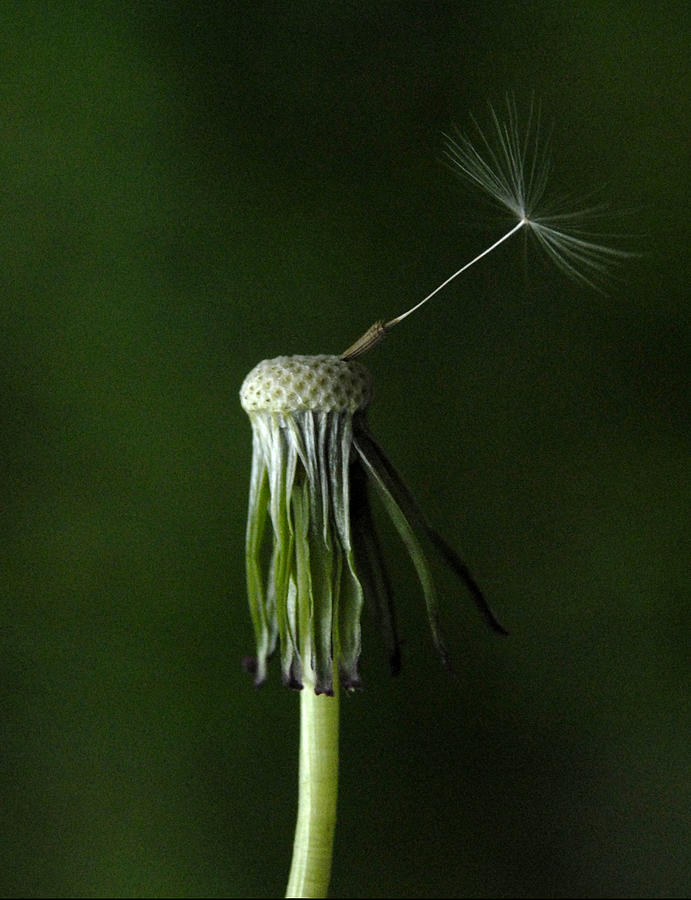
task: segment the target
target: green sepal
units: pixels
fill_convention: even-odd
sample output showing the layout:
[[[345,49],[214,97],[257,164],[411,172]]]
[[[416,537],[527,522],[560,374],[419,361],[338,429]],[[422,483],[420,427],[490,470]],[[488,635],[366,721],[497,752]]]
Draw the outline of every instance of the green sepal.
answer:
[[[392,675],[399,675],[401,667],[401,655],[392,590],[375,526],[369,498],[366,473],[358,457],[351,465],[350,491],[351,495],[351,523],[358,576],[363,586],[366,599],[374,603],[374,616],[384,642]]]
[[[255,635],[257,654],[254,666],[255,685],[260,686],[266,679],[268,657],[273,650],[272,641],[272,617],[267,615],[265,587],[261,567],[261,551],[265,530],[269,500],[269,488],[266,466],[255,435],[251,474],[248,518],[246,534],[246,564],[249,606]]]
[[[424,551],[415,531],[421,524],[412,497],[400,478],[384,457],[382,452],[363,427],[354,438],[353,444],[384,504],[391,519],[406,547],[416,570],[423,591],[432,637],[443,663],[450,668],[450,659],[447,647],[441,633],[438,598]]]

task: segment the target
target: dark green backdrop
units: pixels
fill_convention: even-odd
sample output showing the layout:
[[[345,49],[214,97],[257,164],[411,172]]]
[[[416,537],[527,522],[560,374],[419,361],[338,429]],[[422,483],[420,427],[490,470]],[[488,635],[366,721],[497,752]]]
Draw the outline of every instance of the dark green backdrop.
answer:
[[[444,674],[433,653],[414,572],[387,532],[405,641],[403,675],[388,679],[377,634],[367,627],[362,667],[367,690],[343,703],[341,799],[332,895],[356,897],[689,896],[688,367],[688,3],[682,2],[148,2],[0,2],[0,391],[2,483],[0,885],[2,896],[278,896],[284,888],[294,825],[298,697],[273,682],[255,693],[239,662],[253,646],[244,593],[243,541],[251,434],[236,393],[246,372],[262,357],[340,351],[377,317],[401,313],[506,227],[440,166],[441,131],[515,92],[520,105],[534,92],[554,126],[555,189],[581,195],[596,186],[626,215],[617,226],[641,257],[624,264],[606,297],[568,282],[535,252],[523,263],[520,241],[505,246],[394,333],[369,359],[378,385],[371,426],[435,523],[463,551],[513,636],[495,639],[451,582],[441,580],[453,617],[460,682]]]

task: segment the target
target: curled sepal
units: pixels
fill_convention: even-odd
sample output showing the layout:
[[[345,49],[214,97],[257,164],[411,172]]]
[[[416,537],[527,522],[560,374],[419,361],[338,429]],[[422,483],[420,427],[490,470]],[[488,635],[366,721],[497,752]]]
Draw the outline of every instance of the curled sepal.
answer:
[[[441,633],[438,599],[425,554],[416,532],[420,533],[429,540],[444,561],[465,585],[486,622],[496,633],[507,634],[487,603],[475,580],[459,556],[427,522],[412,495],[382,450],[363,425],[358,431],[354,442],[354,446],[367,472],[378,491],[392,520],[407,548],[417,572],[424,593],[428,616],[434,642],[445,665],[449,665],[449,653]]]
[[[381,498],[391,519],[406,547],[416,570],[424,595],[431,632],[434,643],[444,664],[450,667],[450,656],[441,632],[438,600],[435,587],[423,549],[415,533],[415,519],[408,514],[404,508],[407,504],[400,490],[400,478],[396,484],[383,463],[379,449],[364,431],[360,431],[354,441],[354,446],[359,455]]]
[[[401,652],[392,590],[376,530],[369,499],[366,472],[357,458],[351,467],[350,489],[351,493],[351,523],[359,576],[366,598],[373,603],[376,622],[382,635],[392,675],[399,675],[401,668]]]
[[[299,409],[292,412],[254,411],[251,417],[254,435],[253,462],[247,542],[247,566],[250,604],[257,645],[257,660],[246,666],[254,672],[257,685],[265,681],[268,658],[279,643],[282,678],[286,685],[300,690],[306,684],[318,694],[334,695],[334,670],[347,690],[360,687],[358,664],[361,648],[360,618],[364,601],[351,537],[350,476],[352,449],[352,414],[348,411]],[[267,519],[271,521],[272,552],[267,572],[261,570]]]
[[[266,679],[268,657],[273,650],[275,642],[275,617],[267,615],[266,602],[267,591],[265,590],[260,558],[266,523],[269,500],[269,490],[266,466],[260,450],[258,437],[255,433],[250,487],[249,510],[246,537],[246,559],[248,594],[250,610],[255,636],[257,655],[255,659],[246,661],[246,666],[254,675],[255,686],[260,686]]]

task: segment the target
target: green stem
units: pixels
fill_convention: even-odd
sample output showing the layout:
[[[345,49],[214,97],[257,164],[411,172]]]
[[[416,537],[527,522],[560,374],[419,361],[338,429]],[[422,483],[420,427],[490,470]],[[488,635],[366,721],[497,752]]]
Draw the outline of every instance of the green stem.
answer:
[[[300,695],[301,720],[298,811],[291,869],[286,894],[286,898],[326,898],[329,886],[336,815],[338,780],[339,705],[338,694],[338,680],[334,677],[334,696],[315,695],[313,688],[307,681]]]

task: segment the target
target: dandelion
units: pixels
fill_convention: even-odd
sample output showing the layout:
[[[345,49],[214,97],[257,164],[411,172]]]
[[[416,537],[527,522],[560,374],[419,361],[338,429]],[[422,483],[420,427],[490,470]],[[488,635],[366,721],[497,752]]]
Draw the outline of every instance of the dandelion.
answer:
[[[538,214],[549,172],[547,147],[539,139],[539,114],[531,111],[525,131],[520,132],[514,105],[510,102],[505,123],[492,111],[493,134],[487,136],[479,129],[476,143],[462,135],[447,139],[447,157],[459,173],[517,218],[512,228],[406,312],[387,322],[379,321],[340,356],[285,356],[260,362],[247,376],[240,391],[241,404],[249,416],[254,437],[246,546],[249,602],[256,642],[256,655],[248,664],[258,686],[266,680],[270,658],[278,652],[283,683],[302,692],[298,818],[287,897],[325,897],[329,881],[337,796],[339,684],[349,692],[362,686],[358,667],[361,650],[360,618],[364,604],[372,604],[385,639],[392,672],[400,670],[400,651],[390,587],[372,517],[369,492],[373,488],[401,538],[420,580],[433,640],[444,664],[450,664],[450,653],[442,636],[436,591],[427,557],[436,553],[460,579],[493,631],[506,635],[464,562],[428,523],[406,486],[368,428],[367,415],[373,392],[371,376],[357,359],[370,349],[393,327],[413,313],[462,273],[524,228],[532,232],[553,260],[570,275],[589,281],[621,254],[573,229],[569,215],[547,218]]]

